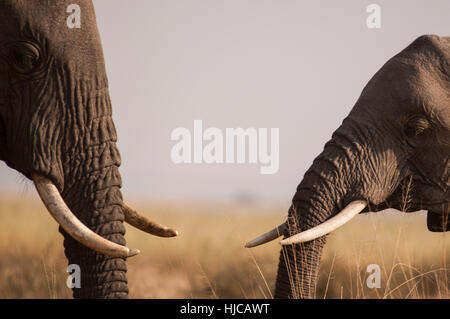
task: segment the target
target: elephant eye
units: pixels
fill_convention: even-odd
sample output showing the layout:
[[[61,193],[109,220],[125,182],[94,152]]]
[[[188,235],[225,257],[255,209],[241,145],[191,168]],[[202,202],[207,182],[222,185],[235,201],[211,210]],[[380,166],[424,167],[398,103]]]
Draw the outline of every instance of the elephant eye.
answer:
[[[12,66],[17,72],[22,73],[26,73],[30,72],[35,68],[38,63],[40,55],[39,50],[36,46],[28,42],[19,42],[11,45],[9,49],[9,60]]]
[[[408,121],[405,126],[405,132],[406,136],[410,138],[414,138],[424,136],[431,125],[429,121],[426,119],[420,116],[412,116]]]

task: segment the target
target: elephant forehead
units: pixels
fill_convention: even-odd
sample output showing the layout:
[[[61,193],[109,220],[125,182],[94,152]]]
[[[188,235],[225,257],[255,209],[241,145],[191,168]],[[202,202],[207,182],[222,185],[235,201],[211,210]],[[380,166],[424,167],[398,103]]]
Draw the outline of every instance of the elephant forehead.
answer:
[[[450,108],[450,78],[442,71],[442,63],[432,59],[433,58],[425,59],[421,56],[413,56],[409,55],[398,55],[389,61],[373,78],[366,88],[364,93],[368,98],[381,102],[380,104],[389,103],[389,105],[396,105],[396,110],[400,112],[415,112],[424,113],[439,117],[440,120],[448,124]]]
[[[414,104],[423,109],[423,111],[432,115],[439,116],[442,121],[448,122],[450,119],[450,84],[438,71],[426,69],[427,70],[420,70],[413,78],[408,81],[409,85],[409,90],[406,92],[411,95],[412,100]]]
[[[418,38],[414,41],[402,51],[398,55],[398,57],[405,57],[412,56],[414,60],[422,62],[430,61],[434,62],[443,63],[449,63],[450,55],[450,37],[441,37],[434,35],[425,35]]]
[[[394,57],[392,60],[410,67],[410,72],[424,80],[430,80],[426,82],[423,81],[424,84],[433,84],[437,82],[443,82],[440,84],[448,89],[450,85],[450,38],[427,35],[418,38],[410,45]]]
[[[421,114],[433,119],[440,123],[450,131],[450,89],[448,81],[438,75],[438,71],[412,63],[405,63],[403,59],[393,58],[372,78],[364,89],[353,110],[357,114],[361,112],[364,114],[370,113],[375,118],[383,117],[385,119],[390,118],[395,124],[400,120],[406,120],[412,113]]]

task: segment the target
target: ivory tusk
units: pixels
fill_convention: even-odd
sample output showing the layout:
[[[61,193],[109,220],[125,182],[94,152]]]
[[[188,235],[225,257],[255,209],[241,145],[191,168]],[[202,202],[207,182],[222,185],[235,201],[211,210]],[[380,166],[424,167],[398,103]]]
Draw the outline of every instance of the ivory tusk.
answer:
[[[122,205],[125,216],[125,221],[136,228],[153,235],[161,237],[174,237],[178,235],[178,231],[159,224],[140,214],[135,210],[124,202]]]
[[[140,253],[139,250],[126,247],[110,241],[102,237],[91,230],[80,221],[70,210],[65,203],[55,185],[48,179],[38,174],[33,173],[32,176],[34,183],[41,199],[49,212],[61,227],[73,238],[85,246],[90,248],[100,253],[110,256],[120,258],[125,258],[134,256]]]
[[[343,225],[349,221],[362,211],[367,205],[366,201],[358,200],[352,202],[348,205],[340,212],[328,220],[321,224],[317,226],[292,236],[288,238],[281,241],[281,245],[289,245],[301,243],[310,241],[318,238],[330,233]]]
[[[250,248],[258,246],[267,243],[276,239],[284,234],[284,233],[287,228],[287,226],[286,222],[269,231],[250,241],[245,244],[245,248]]]

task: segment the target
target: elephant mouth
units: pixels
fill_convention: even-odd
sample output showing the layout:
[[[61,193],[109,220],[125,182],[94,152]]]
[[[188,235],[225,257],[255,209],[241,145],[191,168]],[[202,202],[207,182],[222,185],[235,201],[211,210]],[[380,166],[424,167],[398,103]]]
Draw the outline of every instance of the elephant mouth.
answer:
[[[414,205],[419,209],[437,211],[450,204],[450,195],[449,191],[435,185],[432,185],[419,182],[415,182],[415,196],[411,200]]]
[[[427,177],[414,163],[411,163],[412,175],[407,178],[412,180],[412,186],[416,191],[416,196],[423,198],[422,202],[431,203],[445,202],[449,200],[450,192],[450,176],[443,175],[441,179],[437,180],[432,179]]]
[[[396,189],[382,204],[378,205],[370,206],[370,208],[375,208],[376,211],[391,208],[399,209],[404,212],[412,212],[421,210],[434,211],[441,209],[444,205],[448,205],[450,202],[450,195],[448,190],[435,183],[425,182],[420,178],[416,178],[412,176],[409,176],[401,181],[399,185]]]
[[[448,215],[450,212],[450,201],[446,201],[446,202],[425,203],[421,204],[423,210],[425,210],[429,213],[441,215]]]

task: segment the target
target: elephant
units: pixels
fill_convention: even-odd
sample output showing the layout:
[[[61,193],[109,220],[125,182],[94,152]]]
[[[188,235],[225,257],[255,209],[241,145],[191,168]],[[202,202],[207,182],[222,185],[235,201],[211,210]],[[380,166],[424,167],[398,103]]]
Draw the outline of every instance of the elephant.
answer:
[[[450,38],[433,35],[424,35],[417,38],[408,46],[385,63],[366,85],[349,114],[342,122],[305,174],[297,188],[288,212],[287,221],[279,226],[247,243],[248,248],[257,246],[283,236],[274,293],[274,298],[314,298],[321,256],[328,234],[344,224],[360,213],[375,212],[388,208],[396,208],[407,212],[427,210],[427,225],[429,230],[435,232],[445,232],[450,230],[449,212],[450,206]]]
[[[39,195],[49,212],[59,225],[59,230],[64,238],[64,251],[69,263],[78,265],[81,272],[81,287],[73,289],[73,298],[128,298],[128,291],[126,259],[139,253],[139,250],[126,247],[124,222],[151,234],[164,237],[177,236],[176,230],[155,223],[126,204],[121,193],[122,180],[119,171],[121,159],[117,146],[117,134],[112,118],[112,110],[102,46],[92,0],[77,0],[80,27],[69,23],[72,1],[51,0],[41,1],[3,0],[0,4],[0,160],[34,182]]]

